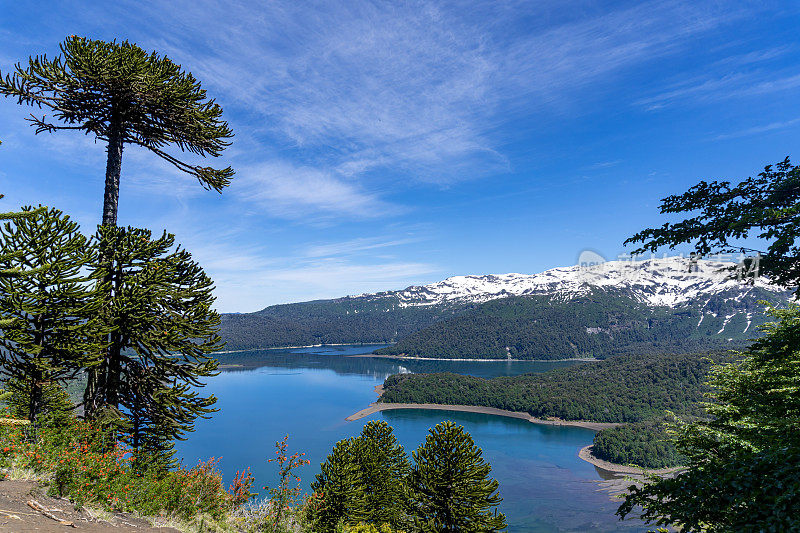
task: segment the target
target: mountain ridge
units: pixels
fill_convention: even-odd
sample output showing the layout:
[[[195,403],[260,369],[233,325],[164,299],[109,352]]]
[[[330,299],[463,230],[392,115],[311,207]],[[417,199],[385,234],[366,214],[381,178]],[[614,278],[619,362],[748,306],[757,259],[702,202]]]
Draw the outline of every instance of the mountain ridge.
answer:
[[[598,344],[597,336],[626,321],[637,333],[628,335],[638,343],[680,342],[670,327],[705,342],[719,337],[720,344],[745,338],[763,321],[759,299],[781,305],[792,297],[788,290],[774,285],[762,277],[738,280],[730,274],[733,263],[705,260],[693,261],[674,257],[634,261],[613,261],[589,267],[576,266],[554,268],[538,274],[514,274],[454,276],[433,284],[412,286],[401,290],[362,294],[333,299],[271,306],[254,313],[222,315],[222,334],[230,349],[254,349],[290,345],[372,342],[394,343],[416,337],[422,342],[409,352],[386,349],[384,353],[430,356],[423,349],[433,341],[420,334],[431,328],[430,335],[453,335],[442,323],[484,338],[483,346],[495,356],[499,355],[497,346],[510,339],[521,345],[531,344],[511,331],[515,327],[548,342],[554,338],[579,337],[573,332],[559,331],[567,326],[552,323],[553,336],[532,326],[533,315],[542,324],[551,322],[547,314],[548,308],[568,318],[571,326],[586,329],[587,335],[595,335],[595,342],[581,338],[579,344],[588,348],[609,344],[614,339]],[[464,343],[454,342],[451,350],[439,345],[436,356],[465,356],[455,352]],[[615,316],[601,316],[604,309],[614,309]],[[659,322],[660,333],[656,334],[652,321]],[[507,299],[507,305],[488,304]],[[598,308],[593,311],[580,311],[585,306]],[[694,326],[691,332],[686,329],[691,320]]]
[[[449,301],[468,300],[481,303],[499,297],[544,294],[586,294],[589,287],[625,287],[636,292],[651,305],[673,306],[693,298],[700,292],[715,292],[742,287],[742,283],[729,274],[736,263],[700,259],[695,262],[679,257],[645,259],[641,261],[610,261],[587,267],[578,265],[552,268],[537,274],[526,274],[514,273],[452,276],[438,282],[426,285],[414,285],[401,290],[359,294],[346,298],[370,298],[397,295],[403,305],[433,305]],[[753,277],[751,286],[774,292],[786,292],[762,277]],[[655,290],[660,284],[662,291]]]

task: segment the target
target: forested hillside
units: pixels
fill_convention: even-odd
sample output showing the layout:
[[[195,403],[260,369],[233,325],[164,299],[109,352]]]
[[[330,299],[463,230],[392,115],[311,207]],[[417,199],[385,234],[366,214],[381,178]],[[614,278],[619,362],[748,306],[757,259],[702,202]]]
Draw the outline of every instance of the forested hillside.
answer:
[[[599,287],[578,296],[539,295],[503,297],[483,303],[461,299],[426,305],[408,305],[402,301],[402,293],[386,293],[272,306],[254,313],[222,315],[221,334],[228,350],[343,343],[398,343],[377,353],[421,357],[554,359],[574,357],[604,357],[626,353],[700,351],[725,347],[739,347],[758,333],[756,326],[764,321],[760,299],[782,304],[789,296],[753,287],[744,292],[722,292],[675,307],[652,306],[624,290]]]
[[[391,376],[385,381],[384,392],[379,401],[398,403],[434,403],[484,406],[527,413],[539,418],[554,417],[569,420],[582,420],[602,422],[635,422],[663,417],[666,410],[689,415],[702,414],[696,402],[701,400],[712,357],[700,354],[653,354],[646,357],[635,355],[625,355],[598,362],[591,362],[544,373],[486,379],[449,373],[429,374],[400,374]],[[714,361],[729,360],[731,356],[721,353],[713,356]]]
[[[283,346],[301,346],[319,344],[359,343],[390,343],[428,326],[444,318],[450,318],[472,305],[456,305],[421,307],[401,307],[393,296],[367,300],[362,298],[342,298],[271,306],[255,313],[237,314],[222,314],[221,333],[228,350],[269,348]]]
[[[759,298],[773,296],[761,293],[757,289],[745,299],[734,301],[721,297],[704,302],[702,310],[698,306],[668,307],[651,307],[619,291],[596,289],[587,295],[566,300],[543,295],[512,297],[490,301],[449,319],[437,322],[402,339],[394,345],[382,349],[375,353],[426,357],[473,358],[556,359],[578,357],[602,358],[627,353],[706,351],[722,347],[739,347],[758,334],[757,325],[764,322],[763,307],[757,303]]]

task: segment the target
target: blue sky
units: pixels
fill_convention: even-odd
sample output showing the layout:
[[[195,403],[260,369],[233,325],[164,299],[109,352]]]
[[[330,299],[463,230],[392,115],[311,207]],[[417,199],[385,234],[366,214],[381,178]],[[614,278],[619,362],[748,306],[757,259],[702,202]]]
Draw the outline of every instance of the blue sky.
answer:
[[[270,304],[401,288],[458,274],[532,272],[575,263],[579,252],[590,247],[611,259],[624,251],[622,241],[641,228],[664,222],[657,212],[658,199],[707,178],[743,178],[796,152],[800,134],[800,4],[796,2],[362,2],[266,2],[146,1],[25,3],[0,0],[0,70],[6,73],[15,62],[40,53],[55,54],[59,42],[70,33],[100,39],[128,39],[149,50],[162,52],[196,75],[222,106],[237,137],[217,165],[232,165],[238,172],[232,186],[218,196],[144,151],[128,148],[123,163],[119,223],[173,232],[215,278],[220,311],[254,311]],[[0,103],[0,191],[6,194],[4,209],[38,202],[65,210],[90,234],[101,216],[105,147],[75,132],[36,135],[23,119],[30,111],[5,98]]]

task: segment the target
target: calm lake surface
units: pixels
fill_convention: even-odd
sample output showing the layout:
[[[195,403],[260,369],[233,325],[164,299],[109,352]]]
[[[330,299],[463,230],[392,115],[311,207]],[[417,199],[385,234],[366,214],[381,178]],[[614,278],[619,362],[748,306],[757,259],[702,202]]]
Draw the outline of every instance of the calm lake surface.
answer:
[[[536,425],[522,420],[481,414],[425,410],[398,410],[383,412],[351,423],[343,419],[377,399],[374,390],[388,375],[403,372],[434,372],[447,371],[486,377],[520,374],[585,363],[567,362],[471,362],[401,361],[348,355],[368,353],[381,346],[333,346],[297,349],[267,350],[219,355],[220,362],[233,365],[209,381],[205,392],[217,395],[219,412],[208,420],[198,421],[195,432],[178,445],[178,454],[188,466],[212,456],[221,457],[220,467],[228,483],[237,470],[251,466],[258,487],[276,482],[276,466],[265,461],[274,456],[274,442],[289,434],[289,451],[306,452],[312,464],[299,470],[306,491],[323,461],[337,440],[357,435],[368,420],[385,420],[391,425],[408,454],[423,442],[428,429],[447,418],[465,426],[493,467],[493,474],[500,483],[501,509],[507,516],[510,532],[583,532],[646,531],[640,523],[618,521],[613,514],[618,504],[596,486],[601,474],[591,465],[577,458],[578,449],[591,443],[595,431],[580,428]]]

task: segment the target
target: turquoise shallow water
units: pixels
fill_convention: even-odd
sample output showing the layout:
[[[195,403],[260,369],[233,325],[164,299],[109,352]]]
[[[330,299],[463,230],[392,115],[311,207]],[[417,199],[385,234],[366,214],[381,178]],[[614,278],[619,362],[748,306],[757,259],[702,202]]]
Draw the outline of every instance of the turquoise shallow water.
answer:
[[[428,429],[444,419],[450,419],[464,425],[484,452],[485,457],[492,465],[504,500],[501,509],[507,514],[510,532],[590,532],[645,531],[640,524],[618,521],[613,514],[617,504],[598,488],[599,473],[593,466],[577,458],[578,449],[591,443],[594,432],[583,428],[535,425],[522,420],[471,413],[422,410],[399,410],[383,412],[355,422],[346,422],[344,418],[376,399],[373,389],[391,373],[447,371],[485,376],[510,375],[544,370],[575,363],[493,362],[466,362],[394,361],[385,359],[345,357],[353,353],[369,353],[375,346],[361,347],[327,347],[296,350],[269,350],[219,356],[222,361],[246,365],[232,368],[211,379],[205,390],[219,397],[217,407],[221,410],[210,419],[198,421],[195,433],[178,445],[178,453],[187,465],[212,456],[222,456],[220,466],[227,481],[240,468],[251,466],[259,486],[275,482],[275,467],[265,462],[274,454],[274,443],[288,433],[290,450],[306,452],[312,464],[299,471],[305,491],[335,441],[358,434],[368,420],[383,419],[393,426],[400,441],[409,453],[423,442]]]

